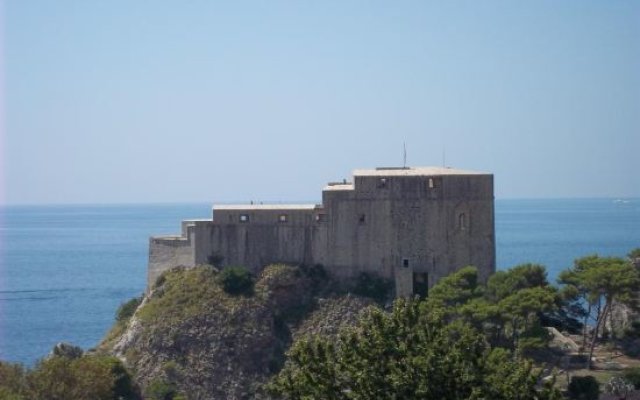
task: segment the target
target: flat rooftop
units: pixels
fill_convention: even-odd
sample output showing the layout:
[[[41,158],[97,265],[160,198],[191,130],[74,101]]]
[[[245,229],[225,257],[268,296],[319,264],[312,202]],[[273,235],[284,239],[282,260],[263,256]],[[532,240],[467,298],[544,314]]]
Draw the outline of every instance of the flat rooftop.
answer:
[[[354,190],[354,185],[351,183],[339,183],[337,184],[330,184],[324,187],[322,191],[335,191],[350,190]]]
[[[317,208],[321,208],[321,205],[311,204],[234,204],[230,205],[214,205],[213,208],[214,211],[219,210],[223,211],[248,210],[312,210]]]
[[[426,176],[459,175],[490,175],[489,173],[476,171],[458,169],[447,167],[382,167],[374,169],[358,169],[353,171],[353,176],[379,176],[383,177],[392,176]]]

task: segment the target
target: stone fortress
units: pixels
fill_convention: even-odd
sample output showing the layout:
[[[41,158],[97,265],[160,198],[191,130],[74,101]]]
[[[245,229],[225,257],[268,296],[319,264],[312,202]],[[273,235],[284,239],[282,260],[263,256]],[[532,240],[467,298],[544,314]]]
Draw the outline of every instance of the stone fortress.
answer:
[[[396,296],[424,295],[441,278],[467,265],[476,265],[481,279],[487,279],[495,270],[494,194],[492,174],[439,167],[395,167],[358,170],[353,173],[353,182],[329,183],[322,191],[322,204],[280,204],[214,205],[212,219],[183,221],[181,236],[150,237],[148,280],[149,288],[162,272],[176,266],[192,266],[209,263],[213,260],[220,266],[242,265],[255,272],[272,263],[304,264],[308,265],[321,264],[335,277],[349,279],[365,271],[395,281]]]

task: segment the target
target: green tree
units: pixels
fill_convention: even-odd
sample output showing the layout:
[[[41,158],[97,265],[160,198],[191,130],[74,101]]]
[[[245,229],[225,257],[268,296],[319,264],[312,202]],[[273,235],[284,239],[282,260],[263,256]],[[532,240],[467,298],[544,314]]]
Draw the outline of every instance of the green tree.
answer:
[[[556,305],[556,290],[548,285],[544,287],[530,287],[519,290],[501,300],[498,304],[498,309],[500,314],[505,321],[504,328],[510,344],[513,349],[520,349],[525,350],[540,347],[547,344],[548,338],[546,331],[542,330],[540,324],[540,315],[546,312],[552,311]]]
[[[582,348],[587,348],[587,333],[589,318],[593,316],[592,308],[596,308],[596,321],[601,311],[600,297],[592,298],[590,291],[583,281],[585,272],[589,269],[597,267],[598,259],[597,255],[583,257],[575,260],[572,268],[561,271],[558,277],[558,283],[563,285],[560,293],[564,301],[565,307],[572,307],[575,316],[583,319],[582,329]]]
[[[629,261],[616,257],[602,257],[593,255],[577,259],[573,268],[562,272],[559,277],[559,282],[564,284],[568,290],[572,290],[578,296],[584,299],[587,305],[587,315],[594,315],[595,325],[589,346],[589,355],[586,368],[590,368],[594,349],[599,333],[604,326],[611,313],[611,309],[614,303],[624,304],[632,308],[637,308],[638,292],[640,288],[640,276],[638,271]],[[586,326],[583,341],[586,344]]]
[[[399,299],[390,313],[374,310],[361,320],[356,328],[342,333],[337,340],[319,337],[297,342],[290,351],[285,366],[269,385],[271,392],[287,399],[403,399],[407,398],[426,399],[558,399],[560,393],[549,387],[542,390],[537,389],[538,375],[533,372],[530,364],[514,359],[510,352],[504,349],[491,349],[480,332],[461,320],[450,322],[443,318],[441,310],[430,303]]]
[[[516,266],[507,270],[502,271],[498,271],[490,277],[487,283],[487,287],[486,294],[487,298],[495,302],[498,302],[503,299],[522,289],[541,287],[545,287],[549,286],[545,267],[541,265],[528,263]]]
[[[455,309],[465,304],[473,299],[476,299],[482,296],[482,288],[478,282],[478,269],[472,266],[467,266],[443,278],[431,289],[427,300],[432,303],[446,308]]]
[[[485,288],[478,283],[477,270],[473,267],[466,267],[444,278],[431,289],[428,301],[435,307],[440,308],[442,313],[450,320],[461,319],[486,334],[491,344],[495,346],[503,346],[513,349],[520,348],[524,350],[544,345],[547,341],[547,332],[541,328],[541,317],[557,309],[558,299],[557,290],[548,284],[545,267],[535,264],[524,264],[505,271],[498,271],[488,281]]]

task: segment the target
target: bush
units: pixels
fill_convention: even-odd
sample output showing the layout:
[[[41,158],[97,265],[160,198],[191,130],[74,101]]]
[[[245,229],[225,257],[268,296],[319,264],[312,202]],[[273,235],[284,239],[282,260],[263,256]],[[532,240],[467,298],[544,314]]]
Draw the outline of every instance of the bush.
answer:
[[[156,288],[161,287],[166,281],[166,273],[165,275],[164,273],[157,277],[153,287]]]
[[[584,377],[576,376],[572,377],[571,381],[568,387],[568,395],[570,399],[579,400],[596,400],[599,398],[600,390],[599,384],[594,376],[589,375]]]
[[[392,283],[390,280],[384,279],[378,276],[363,272],[358,277],[352,292],[357,295],[370,298],[379,303],[384,303],[388,298],[392,287]]]
[[[616,376],[614,376],[607,381],[605,385],[605,392],[611,394],[612,394],[620,399],[626,399],[627,395],[634,390],[634,385],[628,382],[623,378]]]
[[[149,384],[146,391],[146,398],[153,400],[174,400],[178,394],[177,390],[174,384],[165,381],[160,379],[156,379]]]
[[[28,377],[29,389],[26,398],[33,399],[48,399],[100,400],[125,399],[131,400],[139,398],[134,387],[130,376],[120,361],[113,357],[99,356],[89,356],[73,359],[62,357],[53,357],[40,361],[33,370],[29,372]]]
[[[328,274],[326,270],[322,264],[314,264],[313,266],[309,266],[302,264],[304,265],[300,265],[300,270],[302,271],[303,275],[311,279],[315,282],[318,281],[323,281],[328,279]]]
[[[237,266],[225,268],[220,274],[219,278],[225,292],[232,295],[251,295],[253,292],[253,281],[251,273],[244,267]]]
[[[116,322],[120,322],[128,320],[135,312],[137,308],[140,304],[142,300],[142,297],[135,297],[126,302],[121,304],[117,310],[116,315]]]
[[[0,361],[0,399],[21,399],[23,398],[21,394],[25,392],[27,385],[27,373],[24,368],[19,364],[13,364]]]
[[[625,381],[626,381],[634,385],[634,387],[636,390],[640,389],[640,367],[636,367],[632,368],[625,369],[622,375]]]

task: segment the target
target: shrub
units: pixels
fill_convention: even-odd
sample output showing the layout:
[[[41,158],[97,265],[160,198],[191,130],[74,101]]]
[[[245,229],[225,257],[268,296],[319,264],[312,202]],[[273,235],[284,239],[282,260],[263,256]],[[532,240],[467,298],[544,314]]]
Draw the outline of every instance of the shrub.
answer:
[[[142,300],[142,296],[133,298],[126,302],[121,304],[117,310],[116,315],[116,322],[120,322],[128,320],[135,312],[137,308],[140,304]]]
[[[131,376],[122,363],[117,359],[111,357],[108,361],[111,365],[111,373],[114,379],[113,386],[113,393],[115,398],[120,400],[129,399],[137,399],[139,398],[136,387]]]
[[[251,295],[253,292],[253,281],[251,273],[244,267],[238,266],[225,268],[220,274],[219,278],[225,292],[232,295]]]
[[[165,275],[164,273],[157,277],[157,278],[154,284],[154,288],[157,288],[161,286],[165,283],[166,279],[166,273]]]
[[[640,367],[636,367],[632,368],[629,368],[624,371],[622,375],[624,379],[625,380],[630,383],[634,385],[634,387],[636,390],[640,389]]]
[[[328,274],[326,270],[322,264],[315,264],[312,266],[300,265],[300,270],[302,271],[303,275],[315,281],[323,281],[328,279]]]
[[[353,289],[353,293],[357,295],[370,298],[379,303],[386,301],[389,296],[392,286],[392,282],[384,278],[364,272],[358,276]]]
[[[634,390],[634,385],[626,381],[625,379],[618,376],[614,376],[607,381],[604,388],[606,393],[612,394],[621,399],[625,399],[630,392]]]
[[[19,364],[13,364],[0,361],[0,399],[23,399],[20,393],[24,393],[27,386],[27,375],[25,369]]]
[[[112,357],[98,356],[89,356],[73,359],[62,357],[53,357],[40,361],[28,375],[29,391],[27,398],[38,399],[110,400],[115,398],[132,400],[138,398],[130,376],[119,360]]]
[[[177,389],[174,384],[165,381],[160,379],[156,379],[151,382],[147,388],[146,393],[146,398],[153,400],[174,400],[178,395]]]
[[[589,375],[584,377],[576,376],[572,377],[571,381],[568,387],[568,395],[570,399],[579,400],[596,400],[599,398],[600,390],[599,384],[594,376]]]

